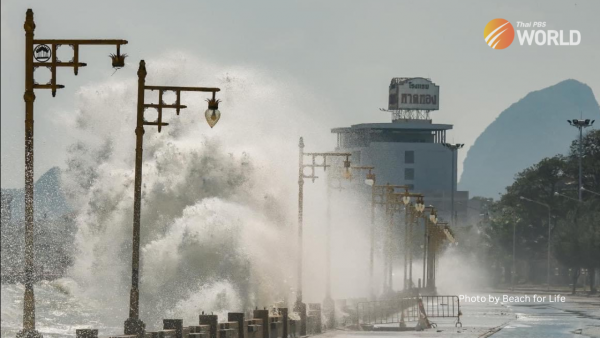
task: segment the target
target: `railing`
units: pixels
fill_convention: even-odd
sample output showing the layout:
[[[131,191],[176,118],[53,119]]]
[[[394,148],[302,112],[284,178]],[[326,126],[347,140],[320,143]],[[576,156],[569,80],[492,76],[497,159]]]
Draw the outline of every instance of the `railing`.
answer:
[[[460,318],[461,314],[458,296],[421,296],[417,297],[405,298],[395,300],[385,301],[362,302],[357,304],[356,320],[359,328],[371,328],[375,325],[410,322],[430,318],[457,318],[455,327],[463,327]],[[432,327],[436,327],[435,323],[431,323]]]

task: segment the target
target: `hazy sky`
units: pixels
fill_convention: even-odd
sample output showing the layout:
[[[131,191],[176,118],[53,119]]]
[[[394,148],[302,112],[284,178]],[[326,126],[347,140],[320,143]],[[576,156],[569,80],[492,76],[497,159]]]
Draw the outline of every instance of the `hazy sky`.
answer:
[[[134,68],[140,59],[160,56],[166,50],[179,50],[223,66],[255,68],[274,77],[300,84],[319,99],[327,109],[322,112],[330,125],[315,125],[326,133],[332,128],[367,122],[389,122],[391,117],[377,108],[386,107],[389,81],[393,77],[427,76],[440,86],[440,111],[432,113],[434,122],[455,124],[455,130],[449,134],[450,141],[465,143],[467,148],[459,155],[459,171],[469,147],[477,137],[504,109],[530,92],[572,78],[588,84],[597,96],[600,91],[600,22],[596,19],[600,9],[600,1],[407,1],[389,0],[215,1],[44,1],[2,0],[1,5],[1,130],[2,188],[23,187],[24,147],[24,61],[24,37],[23,24],[27,7],[35,10],[36,38],[124,38],[131,43],[123,49],[130,55],[129,65]],[[58,115],[75,109],[74,94],[79,86],[104,80],[113,74],[107,54],[115,51],[104,47],[88,47],[82,51],[81,60],[89,64],[76,78],[68,69],[59,70],[58,83],[68,86],[53,98],[47,90],[36,91],[35,129],[36,151],[35,166],[36,178],[52,166],[63,166],[66,146],[73,142],[55,121]],[[505,50],[493,50],[484,43],[483,28],[493,18],[503,18],[513,22],[546,21],[548,29],[581,31],[581,45],[574,47],[541,46],[523,47],[516,42]],[[332,134],[329,149],[333,148],[336,137]]]

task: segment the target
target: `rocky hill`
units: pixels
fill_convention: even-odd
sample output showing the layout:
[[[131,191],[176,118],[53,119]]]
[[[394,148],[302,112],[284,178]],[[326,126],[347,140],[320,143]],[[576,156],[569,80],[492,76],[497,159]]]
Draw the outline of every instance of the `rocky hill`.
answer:
[[[487,127],[468,151],[459,185],[459,190],[469,190],[471,196],[480,196],[496,198],[512,183],[515,174],[545,158],[561,153],[567,153],[570,144],[578,135],[577,129],[568,125],[567,120],[582,117],[598,120],[595,128],[600,127],[600,109],[591,88],[585,84],[569,79],[544,89],[530,93],[501,113],[496,120]]]

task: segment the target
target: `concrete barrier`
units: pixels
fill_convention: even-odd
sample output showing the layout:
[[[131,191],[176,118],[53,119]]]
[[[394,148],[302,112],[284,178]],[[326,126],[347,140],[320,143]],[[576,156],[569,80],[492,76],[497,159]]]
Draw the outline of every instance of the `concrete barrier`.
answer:
[[[183,324],[183,320],[181,319],[163,319],[163,329],[166,330],[175,330],[175,338],[184,338],[183,335],[184,329]],[[188,332],[189,334],[189,329]]]
[[[269,320],[270,338],[283,338],[283,328],[284,324],[281,316],[272,316],[268,318],[270,319]]]
[[[171,329],[168,330],[163,330],[152,332],[146,332],[145,337],[148,338],[177,338],[176,331],[177,330]]]
[[[188,327],[189,331],[189,338],[210,338],[210,325],[198,325],[196,326],[190,326]]]
[[[247,319],[245,313],[237,312],[228,313],[227,322],[218,323],[218,315],[202,313],[199,317],[199,325],[185,327],[182,319],[163,319],[163,330],[151,332],[147,330],[142,337],[147,338],[298,338],[306,335],[308,330],[311,334],[317,334],[322,332],[321,317],[321,304],[308,304],[311,310],[307,311],[307,304],[302,304],[299,321],[290,318],[288,308],[277,308],[274,316],[266,309],[253,311],[251,319]],[[76,329],[76,338],[98,338],[98,329]],[[108,338],[140,338],[135,335],[116,335]]]
[[[289,319],[288,320],[288,324],[289,332],[288,337],[300,337],[300,328],[301,324],[299,320]]]
[[[76,338],[98,338],[98,330],[96,329],[76,329]]]
[[[246,321],[246,328],[247,326],[246,334],[246,338],[263,338],[263,319],[251,319]]]
[[[261,323],[262,327],[262,337],[260,338],[270,338],[269,311],[265,309],[261,310],[256,309],[253,311],[253,315],[254,319],[259,319],[263,321]]]
[[[218,322],[218,316],[216,315],[201,314],[199,317],[199,324],[202,325],[208,325],[209,327],[209,338],[218,338],[217,326]]]
[[[283,326],[281,338],[288,338],[289,332],[289,325],[288,308],[278,308],[279,313],[281,314]]]
[[[308,317],[311,318],[310,323],[311,321],[311,326],[310,333],[313,334],[318,334],[322,333],[322,315],[321,304],[319,303],[312,303],[308,304],[309,309],[308,312]]]
[[[228,321],[231,322],[236,322],[237,324],[238,337],[236,338],[246,338],[247,326],[245,319],[245,314],[243,313],[234,313],[230,312],[229,314],[228,312]]]
[[[222,323],[219,323],[218,326],[218,338],[237,338],[238,336],[238,323],[236,322],[226,322]]]
[[[307,307],[305,303],[300,303],[300,310],[299,308],[300,316],[300,327],[299,336],[303,336],[307,335]]]

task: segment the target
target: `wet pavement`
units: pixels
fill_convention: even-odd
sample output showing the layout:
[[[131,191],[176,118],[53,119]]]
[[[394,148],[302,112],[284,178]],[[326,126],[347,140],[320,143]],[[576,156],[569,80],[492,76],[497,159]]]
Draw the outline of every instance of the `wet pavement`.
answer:
[[[463,328],[455,327],[456,318],[430,318],[432,322],[436,323],[438,327],[419,332],[412,331],[404,332],[375,332],[337,331],[329,332],[323,335],[329,338],[409,337],[484,337],[503,338],[508,337],[521,338],[588,337],[600,337],[600,297],[579,297],[565,296],[565,302],[548,302],[549,295],[540,294],[546,297],[544,301],[538,302],[533,301],[533,291],[530,295],[531,302],[496,303],[488,301],[490,295],[501,298],[505,294],[492,293],[478,295],[485,298],[484,302],[461,302]],[[407,327],[414,327],[416,323],[407,323]],[[523,296],[523,294],[506,294],[510,296]]]

